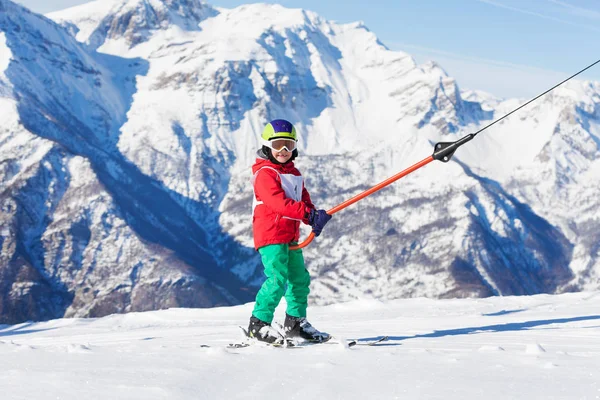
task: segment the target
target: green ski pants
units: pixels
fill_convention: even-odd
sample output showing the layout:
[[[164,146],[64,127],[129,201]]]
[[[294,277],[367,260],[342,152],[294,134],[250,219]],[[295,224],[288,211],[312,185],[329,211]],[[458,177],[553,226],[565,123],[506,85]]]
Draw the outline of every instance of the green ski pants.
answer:
[[[257,294],[255,306],[252,315],[261,320],[270,324],[272,322],[275,310],[284,294],[287,302],[287,314],[296,317],[306,317],[307,301],[309,292],[310,276],[305,267],[303,255],[301,249],[291,251],[288,244],[275,244],[265,246],[258,249],[261,256],[265,274],[267,278]]]

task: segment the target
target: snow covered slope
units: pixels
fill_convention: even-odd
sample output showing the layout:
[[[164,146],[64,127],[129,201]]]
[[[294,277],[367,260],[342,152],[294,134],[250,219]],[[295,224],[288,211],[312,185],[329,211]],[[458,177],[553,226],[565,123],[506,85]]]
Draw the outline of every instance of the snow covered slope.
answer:
[[[283,349],[256,346],[237,350],[224,349],[228,343],[239,340],[237,324],[246,324],[252,305],[201,310],[179,309],[111,316],[99,319],[73,319],[0,327],[0,389],[5,400],[28,399],[167,399],[171,400],[198,399],[393,399],[397,398],[461,400],[468,399],[594,399],[600,394],[598,366],[600,362],[599,327],[600,293],[587,293],[451,300],[409,299],[384,302],[364,300],[324,307],[309,307],[309,315],[316,326],[338,336],[366,340],[389,334],[390,340],[378,346],[357,346],[350,348],[331,343],[301,348]]]
[[[34,314],[34,319],[66,315],[97,316],[112,312],[156,308],[239,303],[249,299],[262,279],[260,260],[252,248],[250,169],[263,125],[272,118],[287,118],[295,124],[300,135],[298,164],[318,207],[330,208],[431,154],[433,142],[454,140],[479,128],[521,104],[521,100],[499,100],[476,91],[462,94],[456,82],[433,62],[418,66],[408,53],[390,51],[361,23],[339,25],[308,11],[261,3],[222,10],[196,0],[125,0],[98,1],[48,15],[65,29],[6,0],[0,0],[4,12],[0,18],[0,101],[7,103],[0,116],[10,128],[0,138],[1,153],[16,155],[0,160],[0,189],[3,257],[0,267],[23,265],[27,273],[6,275],[2,315],[21,321],[28,312],[11,313],[22,304],[37,304],[39,283],[47,293],[60,293],[55,309]],[[545,293],[600,288],[598,193],[598,83],[573,82],[462,147],[450,164],[434,163],[335,216],[324,235],[304,251],[313,279],[312,303],[321,304],[359,298],[452,297]],[[161,296],[147,295],[134,295],[141,287],[157,289]],[[81,194],[94,192],[102,201],[92,201]]]
[[[120,127],[124,123],[135,88],[135,75],[144,72],[146,63],[142,60],[124,59],[92,52],[51,21],[10,2],[2,0],[0,13],[2,69],[0,80],[3,108],[1,113],[0,216],[2,222],[0,270],[0,319],[9,322],[67,316],[88,316],[182,305],[208,306],[234,304],[250,297],[238,288],[243,285],[218,263],[208,248],[205,228],[180,207],[162,184],[145,175],[123,157],[117,148]],[[191,204],[201,216],[202,205]],[[174,235],[175,230],[184,236]]]

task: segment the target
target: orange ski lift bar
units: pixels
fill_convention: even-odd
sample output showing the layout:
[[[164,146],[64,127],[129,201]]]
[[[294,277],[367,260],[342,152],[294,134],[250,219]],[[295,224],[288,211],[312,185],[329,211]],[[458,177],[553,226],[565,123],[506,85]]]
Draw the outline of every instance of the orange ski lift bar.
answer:
[[[330,216],[387,186],[405,176],[417,170],[435,160],[446,162],[450,161],[455,152],[459,147],[473,139],[476,135],[502,120],[548,93],[597,64],[600,63],[599,59],[585,68],[569,77],[551,88],[532,99],[500,118],[494,121],[478,131],[472,134],[467,135],[454,142],[439,142],[434,147],[434,154],[420,161],[415,164],[369,189],[349,199],[327,211]],[[313,241],[315,235],[312,231],[305,240],[297,245],[290,246],[290,250],[294,250],[304,248]]]

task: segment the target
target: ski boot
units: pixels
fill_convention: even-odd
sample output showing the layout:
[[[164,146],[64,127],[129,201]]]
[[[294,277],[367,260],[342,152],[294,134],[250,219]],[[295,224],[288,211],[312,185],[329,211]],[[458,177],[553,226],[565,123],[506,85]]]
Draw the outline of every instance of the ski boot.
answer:
[[[309,323],[305,317],[294,317],[287,314],[284,324],[284,330],[286,337],[291,339],[300,338],[310,342],[327,342],[331,337],[328,333],[320,332]]]
[[[247,333],[250,338],[253,338],[259,341],[278,346],[285,346],[286,344],[285,338],[274,328],[269,324],[253,316],[250,319],[250,321]]]

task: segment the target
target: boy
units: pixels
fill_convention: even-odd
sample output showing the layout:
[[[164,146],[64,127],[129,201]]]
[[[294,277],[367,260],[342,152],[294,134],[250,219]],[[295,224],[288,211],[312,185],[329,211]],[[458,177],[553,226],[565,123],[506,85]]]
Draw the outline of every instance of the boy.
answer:
[[[248,335],[260,341],[275,344],[285,344],[285,339],[278,330],[271,327],[274,311],[285,293],[287,306],[284,330],[286,338],[300,338],[310,341],[327,341],[330,335],[317,331],[306,319],[307,300],[309,292],[310,276],[305,267],[301,249],[290,251],[289,246],[298,242],[300,222],[311,225],[316,237],[320,234],[324,226],[332,218],[323,210],[316,210],[304,185],[302,176],[292,163],[298,154],[296,147],[297,138],[296,131],[292,124],[285,120],[275,120],[267,124],[261,136],[262,147],[257,153],[258,157],[253,167],[253,186],[254,190],[253,211],[253,231],[255,247],[261,255],[267,280],[263,284],[256,297],[256,303],[249,322]]]

